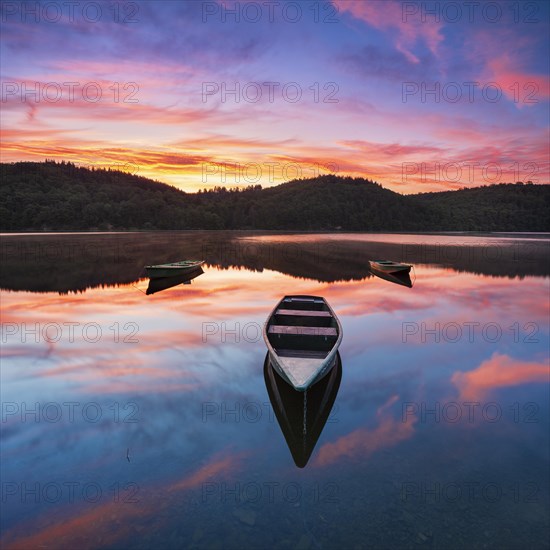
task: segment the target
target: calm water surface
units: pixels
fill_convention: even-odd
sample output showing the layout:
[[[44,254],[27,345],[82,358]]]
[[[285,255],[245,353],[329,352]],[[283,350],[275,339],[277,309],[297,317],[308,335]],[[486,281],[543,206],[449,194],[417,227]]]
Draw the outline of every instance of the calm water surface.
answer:
[[[2,367],[2,548],[64,548],[546,548],[549,540],[549,236],[295,235],[212,232],[74,235],[14,235],[2,237]],[[342,322],[341,371],[308,397],[305,425],[301,401],[283,386],[270,385],[261,328],[273,306],[284,294],[311,294],[326,297]],[[189,282],[149,294],[143,265],[187,258],[205,258],[204,272]],[[374,276],[369,272],[368,259],[387,258],[414,263],[412,289]],[[305,444],[311,452],[305,467],[297,467],[293,458],[302,451]]]

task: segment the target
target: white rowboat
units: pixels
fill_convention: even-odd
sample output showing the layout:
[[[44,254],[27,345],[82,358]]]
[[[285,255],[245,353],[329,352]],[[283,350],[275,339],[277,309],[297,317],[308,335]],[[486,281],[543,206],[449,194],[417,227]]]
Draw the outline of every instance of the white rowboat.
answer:
[[[325,376],[335,364],[337,351],[343,336],[341,324],[334,312],[323,297],[319,296],[285,296],[272,311],[265,324],[263,334],[269,353],[271,363],[281,377],[298,391],[304,391]]]

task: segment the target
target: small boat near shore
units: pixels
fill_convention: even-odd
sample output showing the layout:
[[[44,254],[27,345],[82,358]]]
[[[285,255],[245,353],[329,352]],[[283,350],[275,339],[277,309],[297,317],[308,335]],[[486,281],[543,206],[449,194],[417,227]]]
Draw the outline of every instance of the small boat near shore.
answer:
[[[154,278],[175,277],[195,270],[200,267],[205,263],[204,260],[185,260],[178,262],[145,266],[145,271],[147,276],[152,279]]]
[[[372,271],[376,271],[384,273],[389,273],[393,274],[398,273],[409,273],[413,265],[405,264],[388,260],[372,260],[374,261],[369,261],[369,265]]]
[[[338,348],[342,340],[343,334],[341,324],[334,312],[323,297],[296,295],[284,297],[271,312],[264,326],[263,334],[268,350],[271,363],[280,376],[297,391],[304,391],[324,377],[334,367]]]

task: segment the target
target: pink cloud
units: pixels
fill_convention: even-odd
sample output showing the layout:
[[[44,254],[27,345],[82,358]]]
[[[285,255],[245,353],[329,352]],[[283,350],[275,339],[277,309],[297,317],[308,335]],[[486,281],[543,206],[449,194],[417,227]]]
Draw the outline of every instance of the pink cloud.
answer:
[[[397,31],[395,46],[397,50],[403,53],[409,61],[416,64],[420,62],[419,58],[411,51],[417,42],[423,41],[435,56],[438,52],[438,47],[444,38],[441,32],[441,23],[434,22],[424,23],[417,18],[412,19],[403,12],[403,4],[399,2],[387,1],[383,3],[378,2],[366,1],[332,0],[341,12],[349,12],[353,17],[364,21],[374,27],[383,31],[393,30]]]
[[[500,28],[491,33],[475,32],[472,37],[471,47],[467,53],[468,58],[472,64],[481,64],[481,69],[474,79],[484,85],[492,82],[497,84],[505,97],[515,103],[518,108],[535,105],[550,98],[550,85],[547,75],[534,72],[527,68],[531,63],[540,47],[538,43],[539,37],[532,33],[522,35],[515,29]],[[513,47],[505,49],[504,44],[513,44]]]
[[[480,399],[492,390],[500,388],[538,382],[548,382],[550,375],[548,362],[539,362],[520,360],[495,352],[491,358],[483,362],[477,369],[466,372],[455,372],[451,379],[460,391],[460,397],[465,400]]]
[[[91,541],[100,541],[106,546],[119,546],[125,538],[135,535],[135,526],[148,517],[174,506],[175,501],[181,502],[182,496],[209,480],[228,477],[240,468],[243,455],[229,454],[224,457],[220,456],[213,457],[202,466],[189,474],[166,485],[159,485],[148,491],[145,499],[141,495],[137,502],[131,503],[109,502],[75,512],[74,507],[62,509],[56,507],[37,521],[25,521],[5,534],[3,547],[12,550],[27,550],[31,548],[62,547],[64,548],[90,548]],[[115,518],[117,527],[113,529]]]
[[[513,59],[507,54],[488,61],[488,68],[492,72],[493,78],[500,87],[503,93],[519,107],[534,105],[543,100],[547,100],[550,96],[550,84],[547,75],[535,74],[527,72],[521,69],[521,63]]]

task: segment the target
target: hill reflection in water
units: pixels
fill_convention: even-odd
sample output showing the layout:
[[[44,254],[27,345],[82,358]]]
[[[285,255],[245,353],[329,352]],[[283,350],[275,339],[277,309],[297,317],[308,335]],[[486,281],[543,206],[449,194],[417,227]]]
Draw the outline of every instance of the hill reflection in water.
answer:
[[[550,267],[547,261],[550,241],[543,236],[535,238],[518,235],[514,238],[444,235],[299,234],[288,235],[230,231],[186,232],[3,235],[1,244],[2,270],[0,277],[0,287],[4,290],[65,293],[82,292],[89,288],[134,284],[145,277],[143,267],[147,264],[171,262],[189,258],[202,258],[209,265],[221,268],[236,268],[254,271],[273,270],[293,277],[323,282],[363,280],[371,276],[368,261],[374,258],[386,258],[409,263],[449,267],[456,271],[503,277],[550,276]]]

